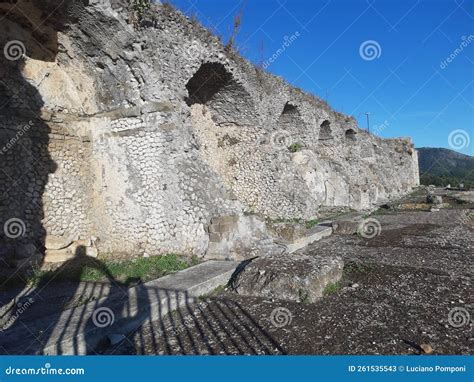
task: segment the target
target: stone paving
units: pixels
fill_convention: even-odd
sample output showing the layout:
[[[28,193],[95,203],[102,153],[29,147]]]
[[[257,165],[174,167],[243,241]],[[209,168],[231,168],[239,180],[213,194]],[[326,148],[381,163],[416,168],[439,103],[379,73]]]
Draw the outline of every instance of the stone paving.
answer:
[[[385,214],[377,213],[369,218],[380,225],[373,237],[335,234],[300,251],[307,255],[330,256],[337,254],[344,259],[345,264],[343,277],[337,288],[330,289],[325,297],[314,303],[305,303],[238,295],[230,289],[208,297],[195,306],[188,306],[175,312],[162,321],[149,324],[132,333],[122,342],[105,350],[105,354],[418,354],[426,352],[436,354],[472,354],[474,346],[472,315],[474,311],[472,292],[473,223],[472,210],[465,208],[452,208],[436,212],[414,211],[389,211]]]

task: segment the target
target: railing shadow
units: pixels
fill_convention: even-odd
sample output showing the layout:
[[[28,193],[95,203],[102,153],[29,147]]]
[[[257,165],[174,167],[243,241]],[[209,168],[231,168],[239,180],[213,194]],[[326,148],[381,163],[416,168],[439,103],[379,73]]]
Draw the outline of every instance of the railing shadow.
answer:
[[[159,280],[127,288],[131,281],[120,282],[115,280],[100,261],[95,261],[96,268],[107,276],[107,282],[77,282],[74,292],[69,285],[65,296],[57,291],[58,285],[49,277],[24,293],[21,298],[23,308],[18,315],[18,306],[7,312],[9,325],[4,325],[0,334],[1,353],[6,354],[204,354],[212,355],[223,354],[286,354],[284,350],[248,311],[232,299],[225,297],[210,297],[202,298],[191,296],[184,291],[159,288]],[[72,264],[64,264],[57,272],[66,272]],[[52,296],[53,303],[49,305],[48,296]],[[53,291],[60,297],[55,299]]]

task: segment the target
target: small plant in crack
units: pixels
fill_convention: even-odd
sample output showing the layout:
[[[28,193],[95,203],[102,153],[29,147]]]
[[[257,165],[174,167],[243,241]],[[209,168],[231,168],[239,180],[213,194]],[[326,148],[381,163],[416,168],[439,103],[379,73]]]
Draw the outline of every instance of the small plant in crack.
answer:
[[[342,283],[339,281],[332,283],[331,282],[327,284],[324,290],[323,295],[326,296],[333,295],[337,293],[338,293],[342,286]]]
[[[293,153],[294,153],[301,150],[302,146],[302,145],[298,143],[295,143],[291,144],[288,148],[289,151]]]

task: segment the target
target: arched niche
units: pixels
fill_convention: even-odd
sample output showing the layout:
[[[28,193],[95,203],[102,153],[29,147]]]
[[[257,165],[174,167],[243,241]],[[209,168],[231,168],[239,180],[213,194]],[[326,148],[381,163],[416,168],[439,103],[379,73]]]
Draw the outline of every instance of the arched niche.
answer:
[[[203,63],[194,75],[190,79],[186,85],[188,96],[186,101],[189,106],[196,104],[201,104],[206,106],[211,112],[213,120],[218,124],[247,126],[256,124],[256,109],[253,101],[250,95],[242,84],[238,83],[230,72],[221,63]]]
[[[358,134],[353,129],[349,129],[345,131],[345,139],[349,141],[356,141],[357,139],[356,135]]]
[[[331,126],[331,122],[328,120],[324,120],[320,125],[319,141],[320,140],[328,140],[333,139],[333,136]]]
[[[297,106],[290,103],[286,103],[284,107],[282,112],[277,121],[277,128],[282,130],[301,129],[305,129],[305,124],[301,116]]]

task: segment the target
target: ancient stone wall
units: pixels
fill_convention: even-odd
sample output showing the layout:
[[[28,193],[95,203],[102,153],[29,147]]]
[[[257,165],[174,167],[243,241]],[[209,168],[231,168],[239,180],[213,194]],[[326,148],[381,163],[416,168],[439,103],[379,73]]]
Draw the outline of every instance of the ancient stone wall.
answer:
[[[324,102],[255,67],[225,47],[204,28],[166,5],[153,6],[143,19],[138,31],[130,21],[126,1],[102,1],[73,2],[62,10],[65,26],[45,23],[42,40],[33,35],[19,12],[6,13],[6,21],[2,26],[2,46],[15,39],[23,43],[26,55],[17,59],[1,59],[1,148],[6,147],[19,129],[32,122],[26,133],[2,153],[2,196],[1,217],[3,222],[15,217],[26,223],[22,241],[33,240],[38,248],[49,234],[75,239],[95,236],[101,253],[156,254],[174,252],[213,257],[245,257],[272,243],[265,231],[263,219],[314,219],[322,206],[348,206],[355,209],[364,209],[406,193],[419,182],[416,154],[409,139],[381,139],[358,128],[354,119],[334,111]],[[222,218],[232,223],[221,232],[214,224]],[[4,235],[1,240],[9,243],[14,240]],[[27,106],[15,102],[19,97]]]

